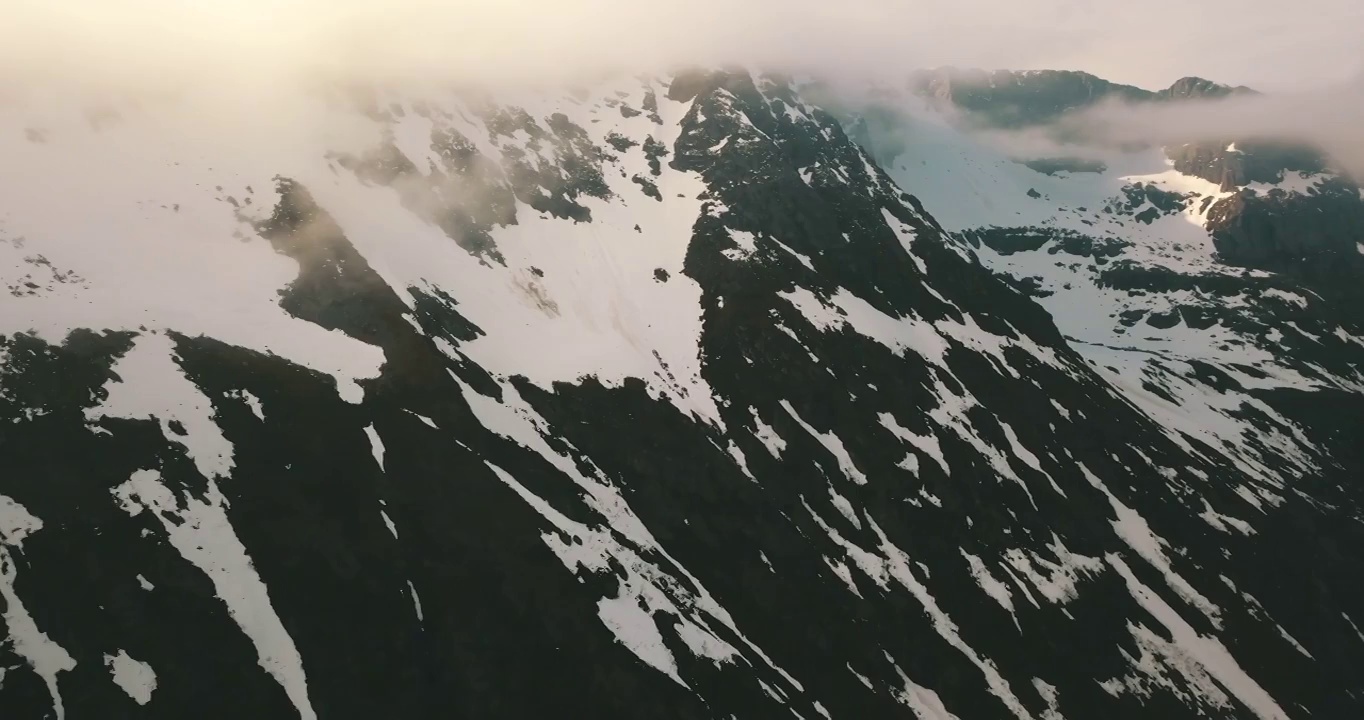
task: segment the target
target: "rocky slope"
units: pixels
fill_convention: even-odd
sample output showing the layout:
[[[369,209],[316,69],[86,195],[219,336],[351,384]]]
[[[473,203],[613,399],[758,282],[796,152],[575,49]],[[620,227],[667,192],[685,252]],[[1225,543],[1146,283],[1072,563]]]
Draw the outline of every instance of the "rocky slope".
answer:
[[[1329,161],[1310,149],[1275,143],[1230,141],[1216,147],[1215,162],[1191,163],[1209,144],[1103,152],[1106,162],[1087,168],[1057,168],[1002,154],[907,94],[865,116],[876,119],[858,139],[876,152],[898,182],[924,199],[946,226],[988,250],[981,259],[1037,293],[1066,333],[1082,340],[1204,360],[1219,358],[1230,366],[1279,367],[1307,378],[1270,382],[1272,386],[1358,388],[1359,384],[1359,280],[1364,277],[1364,246],[1359,243],[1364,220],[1361,190],[1350,179],[1328,172]],[[1217,85],[1204,93],[1214,97],[1236,91]]]
[[[865,151],[786,80],[734,72],[697,72],[522,99],[366,91],[318,102],[350,131],[274,136],[244,154],[207,139],[171,107],[126,107],[107,122],[7,106],[0,135],[10,161],[0,212],[0,267],[11,295],[0,308],[0,571],[0,707],[7,717],[1021,717],[1347,717],[1362,711],[1364,530],[1359,521],[1359,326],[1284,276],[1217,266],[1202,203],[1161,176],[1141,183],[1107,168],[1096,183],[985,157],[971,139],[940,123],[891,158]]]

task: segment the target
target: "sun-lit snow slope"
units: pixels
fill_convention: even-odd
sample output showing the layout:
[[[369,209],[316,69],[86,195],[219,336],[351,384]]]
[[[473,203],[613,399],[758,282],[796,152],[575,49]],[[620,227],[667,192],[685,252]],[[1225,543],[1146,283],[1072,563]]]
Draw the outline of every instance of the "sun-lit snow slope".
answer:
[[[672,143],[683,108],[667,101],[654,113],[625,118],[611,105],[562,100],[501,109],[458,100],[415,107],[379,96],[369,115],[325,116],[315,133],[250,128],[214,145],[197,126],[203,119],[171,107],[114,110],[96,126],[71,113],[10,115],[6,206],[0,218],[7,284],[13,291],[2,321],[6,331],[31,330],[56,341],[74,327],[173,329],[275,354],[336,376],[343,383],[376,375],[383,353],[294,318],[279,307],[276,295],[296,274],[295,263],[262,242],[253,223],[265,219],[279,200],[275,175],[300,183],[343,226],[350,241],[411,309],[416,303],[407,288],[444,288],[459,300],[462,314],[486,331],[463,351],[495,374],[521,374],[541,384],[593,375],[614,383],[627,376],[647,377],[672,397],[686,396],[697,414],[714,416],[713,400],[698,383],[699,287],[684,277],[668,285],[654,280],[654,270],[678,273],[699,208],[697,178],[665,168],[651,174],[648,148]],[[470,215],[503,213],[516,224],[498,230],[496,250],[482,256],[464,251],[450,236],[476,244],[483,218],[457,229],[448,204],[475,206]],[[463,163],[486,164],[529,188],[530,204],[498,185],[487,191],[450,172]],[[322,101],[297,113],[323,113]],[[653,201],[647,194],[667,193],[668,203]],[[663,380],[662,364],[672,365],[672,379]],[[592,222],[562,222],[556,213]],[[525,352],[538,344],[556,352]],[[356,162],[362,172],[337,171]],[[558,122],[573,131],[551,134]]]
[[[0,142],[9,164],[0,191],[0,487],[0,715],[22,717],[796,717],[1038,718],[1160,715],[1281,718],[1359,711],[1364,615],[1358,491],[1313,475],[1288,483],[1248,451],[1225,457],[1193,439],[1239,411],[1205,400],[1206,418],[1147,399],[1091,367],[1102,334],[1067,343],[1068,317],[998,278],[976,259],[1014,258],[951,236],[826,114],[778,78],[696,71],[670,79],[622,79],[571,92],[399,92],[372,88],[301,92],[268,118],[164,98],[86,108],[31,98],[3,106]],[[1297,368],[1264,382],[1320,382]]]
[[[920,198],[937,219],[977,247],[983,263],[1023,284],[1051,314],[1072,345],[1140,407],[1172,430],[1226,453],[1250,473],[1277,486],[1288,476],[1319,470],[1325,459],[1297,425],[1264,402],[1255,391],[1277,389],[1364,392],[1364,334],[1357,318],[1297,279],[1221,263],[1208,225],[1222,202],[1241,192],[1269,198],[1314,198],[1331,176],[1288,172],[1278,185],[1257,184],[1226,190],[1205,180],[1177,172],[1159,149],[1130,153],[1106,152],[1102,165],[1058,170],[1014,160],[988,141],[963,132],[915,98],[904,97],[883,108],[867,139],[896,182]]]

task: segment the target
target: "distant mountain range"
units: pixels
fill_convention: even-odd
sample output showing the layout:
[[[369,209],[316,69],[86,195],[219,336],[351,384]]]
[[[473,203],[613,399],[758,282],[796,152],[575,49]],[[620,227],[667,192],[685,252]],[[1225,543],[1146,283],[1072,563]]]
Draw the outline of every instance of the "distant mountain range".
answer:
[[[1184,77],[1163,90],[1152,91],[1133,86],[1114,83],[1085,72],[1050,70],[1033,71],[983,70],[941,68],[911,73],[908,85],[910,90],[966,112],[972,120],[989,127],[1018,128],[1052,123],[1068,113],[1094,106],[1100,102],[1114,100],[1137,103],[1213,99],[1257,92],[1244,86],[1233,87],[1196,77]]]

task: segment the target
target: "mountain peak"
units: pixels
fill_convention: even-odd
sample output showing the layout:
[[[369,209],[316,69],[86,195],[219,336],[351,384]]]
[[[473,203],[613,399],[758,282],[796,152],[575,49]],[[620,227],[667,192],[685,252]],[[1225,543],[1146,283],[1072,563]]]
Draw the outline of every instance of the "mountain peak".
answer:
[[[1259,94],[1254,90],[1245,86],[1230,86],[1196,76],[1186,76],[1176,81],[1168,88],[1158,93],[1161,99],[1173,100],[1196,99],[1213,99],[1244,94]]]
[[[909,86],[912,92],[952,104],[986,126],[1006,128],[1017,128],[1047,124],[1073,110],[1088,107],[1109,98],[1131,101],[1154,100],[1156,94],[1138,87],[1114,83],[1087,72],[1062,70],[1031,70],[1027,71],[962,69],[948,67],[916,72],[911,75]]]

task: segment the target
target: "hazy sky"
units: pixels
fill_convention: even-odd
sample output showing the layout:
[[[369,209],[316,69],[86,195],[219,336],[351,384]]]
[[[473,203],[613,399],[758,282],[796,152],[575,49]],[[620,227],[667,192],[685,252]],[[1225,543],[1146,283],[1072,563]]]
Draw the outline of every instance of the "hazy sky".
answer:
[[[1164,86],[1183,75],[1199,75],[1230,84],[1244,84],[1272,90],[1340,82],[1364,69],[1364,0],[1147,0],[1129,3],[1104,0],[1043,0],[1034,4],[1047,6],[1051,22],[1069,39],[1030,61],[1049,66],[1075,66],[1112,79],[1153,87]]]
[[[648,71],[662,64],[736,62],[795,64],[861,73],[947,64],[984,67],[1084,69],[1114,80],[1158,88],[1188,73],[1269,89],[1338,82],[1364,67],[1364,0],[802,0],[4,0],[0,28],[0,76],[136,79],[143,82],[189,75],[267,82],[302,66],[413,75],[446,73],[491,77],[519,72],[537,74],[613,63]]]

